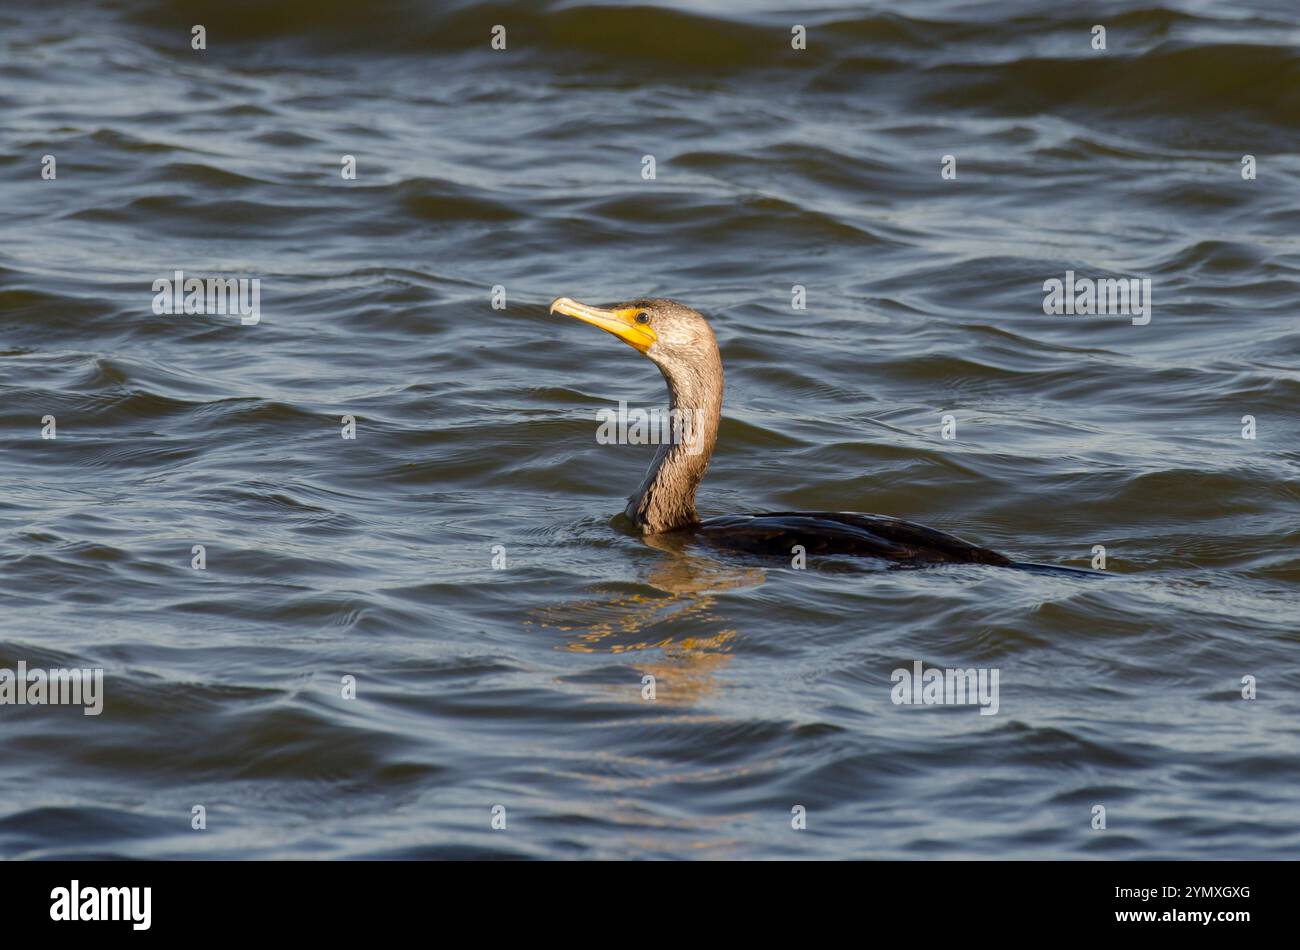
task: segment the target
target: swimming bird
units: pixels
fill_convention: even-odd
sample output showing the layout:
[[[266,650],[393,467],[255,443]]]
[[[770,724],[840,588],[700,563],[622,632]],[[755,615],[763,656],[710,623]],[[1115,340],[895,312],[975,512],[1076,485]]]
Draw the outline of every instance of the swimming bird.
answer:
[[[570,316],[609,332],[655,363],[667,382],[670,418],[685,419],[693,429],[688,435],[661,444],[638,490],[629,497],[624,513],[644,536],[686,532],[714,547],[754,554],[790,557],[798,544],[808,557],[838,555],[878,558],[898,567],[961,563],[1073,571],[1078,569],[1019,564],[1004,555],[932,528],[882,515],[840,512],[781,512],[729,515],[701,520],[694,500],[716,445],[723,399],[724,377],[719,349],[711,327],[701,313],[676,301],[660,298],[637,299],[607,307],[595,307],[564,296],[553,301],[549,312]],[[680,436],[688,431],[685,423],[676,430]]]

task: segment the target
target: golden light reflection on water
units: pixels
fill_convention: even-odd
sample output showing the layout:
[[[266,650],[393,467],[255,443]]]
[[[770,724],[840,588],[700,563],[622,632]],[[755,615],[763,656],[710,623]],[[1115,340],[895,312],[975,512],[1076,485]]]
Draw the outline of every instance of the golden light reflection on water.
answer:
[[[618,589],[625,585],[593,586],[593,597],[555,604],[536,612],[530,622],[563,635],[556,648],[581,653],[623,656],[641,673],[656,677],[655,723],[676,725],[719,720],[717,713],[700,705],[724,687],[720,674],[731,661],[733,642],[742,634],[715,611],[718,597],[723,592],[760,586],[767,578],[762,568],[727,563],[687,552],[682,539],[646,538],[642,542],[661,552],[635,590]],[[610,837],[617,854],[632,850],[652,854],[664,851],[663,834],[673,833],[673,850],[707,857],[727,857],[740,842],[727,829],[749,817],[746,812],[684,818],[648,811],[639,794],[674,796],[673,785],[722,781],[752,766],[703,765],[668,767],[643,756],[615,756],[621,767],[612,771],[583,769],[575,773],[601,791],[606,804],[601,817],[610,823]],[[582,687],[601,700],[647,706],[636,680],[624,684],[583,682]],[[647,650],[644,659],[634,655]]]
[[[715,674],[730,661],[731,642],[740,634],[735,627],[727,627],[714,611],[719,592],[758,586],[766,579],[762,568],[733,565],[685,552],[680,541],[646,537],[645,543],[664,552],[641,582],[659,592],[606,590],[588,599],[564,602],[538,609],[526,623],[566,634],[558,647],[574,652],[618,655],[653,650],[661,651],[661,658],[652,663],[637,663],[637,667],[660,681],[657,700],[687,704],[717,689]]]

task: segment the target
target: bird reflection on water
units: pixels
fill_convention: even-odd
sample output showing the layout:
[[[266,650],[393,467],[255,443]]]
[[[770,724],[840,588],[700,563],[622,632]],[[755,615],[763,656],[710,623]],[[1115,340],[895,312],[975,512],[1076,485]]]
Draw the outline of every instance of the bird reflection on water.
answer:
[[[537,610],[525,623],[564,634],[558,648],[580,653],[630,654],[658,649],[663,659],[653,664],[637,664],[639,669],[672,686],[657,693],[658,700],[687,703],[717,689],[713,675],[729,662],[732,643],[740,631],[726,625],[714,610],[719,593],[756,587],[765,582],[766,572],[762,567],[724,562],[689,550],[689,537],[668,535],[641,537],[640,542],[661,552],[639,584],[601,583],[594,586],[592,598],[556,604]],[[627,696],[639,698],[639,691],[628,691]]]

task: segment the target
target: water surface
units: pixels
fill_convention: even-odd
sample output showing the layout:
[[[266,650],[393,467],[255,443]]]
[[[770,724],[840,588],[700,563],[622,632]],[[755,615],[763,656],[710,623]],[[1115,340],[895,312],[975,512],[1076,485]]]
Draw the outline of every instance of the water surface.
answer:
[[[0,20],[0,666],[103,668],[105,711],[0,705],[0,854],[10,857],[1187,858],[1294,857],[1300,844],[1298,438],[1300,240],[1300,17],[1292,4],[915,2],[884,5],[320,2],[121,1],[7,6]],[[599,303],[657,294],[688,301],[713,320],[728,375],[720,446],[699,498],[703,514],[789,509],[873,511],[934,525],[1025,560],[1085,566],[1104,544],[1110,577],[1100,581],[971,567],[905,572],[747,562],[640,541],[611,524],[654,449],[596,444],[597,409],[662,404],[664,383],[652,365],[605,334],[545,311],[559,294]],[[1153,319],[1044,315],[1042,283],[1066,274],[1150,278]],[[1000,711],[893,705],[891,672],[924,665],[1000,670]],[[261,319],[153,313],[153,281],[174,274],[260,278]],[[207,26],[207,51],[189,48],[193,23]],[[791,49],[792,25],[807,26],[808,49]],[[1257,677],[1258,699],[1241,699],[1242,676]],[[492,806],[506,806],[507,830],[490,828]],[[507,27],[507,49],[489,47],[494,24]]]

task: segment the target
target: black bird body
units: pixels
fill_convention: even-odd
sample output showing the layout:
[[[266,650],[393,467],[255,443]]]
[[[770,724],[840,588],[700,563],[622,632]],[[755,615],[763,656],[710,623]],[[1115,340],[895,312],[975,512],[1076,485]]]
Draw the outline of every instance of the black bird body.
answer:
[[[841,512],[777,512],[760,514],[727,515],[708,519],[680,530],[693,533],[698,539],[712,547],[756,555],[792,559],[796,545],[802,547],[808,557],[845,556],[882,559],[900,567],[955,563],[967,563],[1012,566],[1013,562],[1002,554],[967,542],[950,534],[910,522],[881,515]]]

